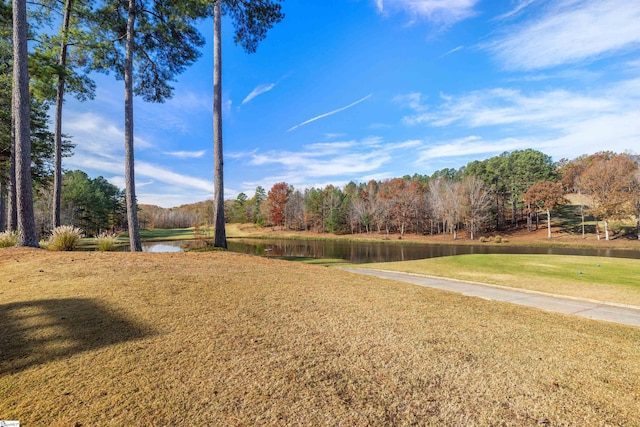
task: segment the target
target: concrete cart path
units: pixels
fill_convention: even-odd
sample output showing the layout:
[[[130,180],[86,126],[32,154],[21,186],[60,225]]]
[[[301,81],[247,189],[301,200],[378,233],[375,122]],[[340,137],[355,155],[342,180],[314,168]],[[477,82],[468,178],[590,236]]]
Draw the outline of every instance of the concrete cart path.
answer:
[[[491,300],[509,302],[515,304],[556,312],[575,315],[591,319],[601,320],[640,327],[640,307],[634,306],[552,295],[540,292],[523,290],[492,285],[407,273],[360,268],[352,268],[344,267],[343,270],[354,273],[367,275],[450,291]]]

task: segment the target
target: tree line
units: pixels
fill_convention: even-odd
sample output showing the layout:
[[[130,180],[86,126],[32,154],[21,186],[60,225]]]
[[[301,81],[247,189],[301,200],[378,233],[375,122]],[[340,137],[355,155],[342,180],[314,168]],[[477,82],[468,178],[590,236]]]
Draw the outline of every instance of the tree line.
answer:
[[[224,13],[231,18],[235,31],[235,42],[249,52],[253,52],[268,30],[284,17],[279,0],[97,0],[85,2],[46,0],[0,0],[0,193],[0,228],[18,232],[18,245],[37,247],[40,228],[36,222],[35,198],[49,185],[51,216],[49,231],[69,218],[64,216],[62,210],[63,177],[62,158],[70,153],[71,146],[62,134],[63,102],[67,92],[82,100],[94,97],[95,85],[88,75],[93,71],[111,73],[124,82],[124,162],[126,227],[129,231],[131,251],[141,251],[135,187],[134,154],[134,95],[148,102],[163,102],[174,94],[171,82],[200,56],[204,40],[196,25],[203,19],[214,17],[214,160],[216,171],[214,185],[220,208],[213,211],[217,221],[224,223],[222,170],[221,79],[221,17]],[[216,230],[216,242],[221,246],[227,246],[223,227]],[[48,107],[55,109],[53,133],[48,131]]]
[[[27,5],[26,0],[0,0],[0,179],[0,229],[18,230],[20,246],[37,246],[39,235],[66,221],[83,222],[88,231],[115,227],[128,228],[132,250],[140,250],[139,225],[140,214],[135,195],[133,131],[133,95],[150,102],[162,102],[174,94],[170,82],[199,57],[204,39],[197,29],[199,20],[214,17],[214,135],[215,203],[205,213],[165,215],[164,223],[207,222],[216,224],[215,246],[226,246],[223,222],[248,221],[266,225],[326,232],[451,233],[455,238],[460,229],[473,235],[486,230],[500,230],[526,222],[530,229],[539,210],[549,217],[568,191],[586,196],[591,202],[581,207],[582,223],[587,212],[601,224],[608,240],[610,221],[639,216],[637,156],[604,152],[554,163],[550,157],[533,149],[519,150],[471,163],[459,169],[444,169],[429,176],[416,175],[382,181],[299,190],[285,183],[276,183],[268,192],[260,186],[251,200],[243,193],[234,201],[224,201],[222,171],[220,15],[227,14],[235,27],[235,41],[252,53],[271,27],[283,18],[278,0],[96,0],[89,2],[38,0]],[[124,82],[125,150],[125,190],[119,195],[100,178],[95,183],[86,176],[77,182],[89,181],[86,192],[112,194],[104,200],[118,199],[118,206],[110,205],[110,214],[94,212],[78,200],[63,207],[64,179],[74,181],[62,171],[62,158],[72,153],[73,145],[62,132],[64,95],[71,94],[82,100],[94,97],[95,85],[89,76],[95,71],[113,74]],[[49,110],[54,109],[54,129],[48,129]],[[51,214],[42,214],[45,206]]]
[[[60,218],[62,223],[66,225],[72,225],[82,230],[87,237],[96,236],[105,231],[116,233],[126,229],[126,212],[124,191],[109,182],[102,176],[92,179],[85,172],[78,170],[64,172],[61,182],[61,193]],[[51,229],[51,217],[53,185],[38,186],[34,194],[34,211],[36,228],[39,237],[43,238],[49,234]]]
[[[480,161],[473,161],[458,169],[442,169],[430,175],[415,175],[364,183],[350,182],[342,188],[330,185],[323,188],[296,189],[283,182],[274,184],[268,192],[260,185],[251,198],[242,192],[233,200],[225,200],[225,217],[228,222],[254,223],[260,226],[312,231],[320,233],[373,233],[403,236],[408,233],[428,235],[449,234],[454,240],[464,230],[472,240],[482,233],[502,231],[525,226],[530,230],[538,227],[539,218],[545,217],[549,225],[558,208],[567,202],[567,194],[577,194],[581,231],[584,236],[587,217],[596,221],[595,232],[610,238],[610,221],[635,219],[637,234],[640,239],[640,175],[637,156],[604,152],[553,162],[550,157],[538,151],[529,149],[509,152]],[[115,231],[126,229],[125,193],[101,177],[92,180],[83,171],[70,171],[63,174],[61,216],[65,223],[80,227],[91,236],[106,230]],[[142,228],[183,228],[213,224],[215,216],[215,201],[208,200],[169,209],[151,205],[140,205],[136,215]],[[42,186],[36,193],[36,221],[39,230],[46,230],[50,213],[51,187]]]
[[[404,177],[364,183],[351,182],[342,188],[329,185],[324,188],[296,189],[284,182],[274,184],[268,192],[259,186],[251,199],[242,192],[236,200],[226,201],[226,215],[230,222],[252,222],[262,225],[289,229],[336,233],[369,233],[398,234],[401,238],[405,233],[426,234],[448,233],[456,240],[459,230],[466,230],[472,240],[480,233],[504,230],[526,225],[529,231],[538,226],[539,213],[547,217],[549,237],[552,214],[560,206],[567,203],[565,195],[573,193],[581,196],[580,214],[583,235],[585,231],[585,214],[595,218],[598,238],[603,227],[605,240],[610,238],[610,222],[616,220],[636,220],[637,238],[640,238],[640,177],[638,156],[605,152],[581,156],[573,160],[563,159],[556,164],[550,156],[532,149],[510,151],[481,161],[473,161],[458,169],[449,168],[437,171],[429,176],[416,174]]]

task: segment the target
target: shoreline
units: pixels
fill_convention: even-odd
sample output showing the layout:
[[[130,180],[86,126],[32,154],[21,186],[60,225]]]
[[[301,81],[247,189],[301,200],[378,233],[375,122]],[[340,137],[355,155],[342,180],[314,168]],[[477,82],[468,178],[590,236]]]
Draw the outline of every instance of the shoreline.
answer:
[[[519,230],[514,232],[492,233],[491,237],[500,236],[502,242],[490,241],[482,241],[478,238],[472,240],[461,233],[459,238],[455,240],[449,235],[424,236],[406,235],[400,239],[398,234],[387,235],[374,233],[364,234],[350,234],[338,235],[330,233],[318,233],[306,231],[276,230],[270,230],[263,228],[248,227],[244,224],[227,224],[227,239],[249,238],[254,239],[280,239],[330,241],[348,241],[368,243],[401,244],[458,245],[477,245],[523,247],[548,247],[586,249],[605,249],[635,251],[640,251],[640,241],[620,238],[607,241],[603,239],[597,240],[595,235],[589,235],[585,238],[557,231],[555,236],[550,239],[546,239],[546,228],[531,232]]]

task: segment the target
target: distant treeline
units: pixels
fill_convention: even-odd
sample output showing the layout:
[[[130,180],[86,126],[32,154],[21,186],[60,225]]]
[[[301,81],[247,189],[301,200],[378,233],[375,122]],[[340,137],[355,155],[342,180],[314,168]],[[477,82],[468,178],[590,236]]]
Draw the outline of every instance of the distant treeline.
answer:
[[[61,224],[78,226],[88,236],[94,236],[103,231],[121,231],[126,225],[126,213],[123,191],[100,176],[94,179],[89,178],[85,172],[78,170],[65,172],[62,181],[61,206]],[[51,219],[52,199],[51,194],[53,190],[51,184],[38,186],[35,197],[34,210],[38,234],[43,237],[49,234],[52,228]]]
[[[455,239],[461,230],[466,230],[472,239],[480,233],[489,233],[527,224],[532,229],[539,213],[553,216],[555,210],[566,201],[563,196],[574,193],[582,196],[577,199],[587,202],[578,210],[583,225],[587,214],[597,221],[596,232],[602,230],[605,238],[609,238],[611,220],[634,221],[640,237],[640,177],[638,156],[605,152],[581,156],[572,160],[563,159],[556,163],[547,154],[531,149],[511,151],[482,161],[473,161],[458,169],[446,168],[429,175],[415,174],[411,176],[363,183],[350,182],[342,188],[329,185],[324,188],[296,189],[284,182],[275,183],[268,192],[260,185],[251,198],[241,192],[235,200],[225,201],[225,217],[229,223],[249,223],[286,229],[336,233],[434,234],[449,233]],[[63,223],[79,226],[91,236],[106,230],[123,230],[126,226],[123,192],[100,176],[92,180],[82,171],[66,172],[63,179],[62,212]],[[138,216],[142,228],[182,228],[213,223],[213,202],[210,200],[168,209],[150,205],[139,205]],[[41,186],[36,206],[39,229],[43,232],[49,229],[50,196],[46,186]]]
[[[604,152],[581,156],[573,160],[563,159],[556,164],[548,155],[532,149],[511,151],[485,160],[471,162],[459,169],[442,169],[429,176],[418,174],[380,181],[361,183],[350,182],[342,188],[330,185],[324,188],[296,189],[284,182],[274,184],[268,192],[259,186],[251,199],[242,192],[236,200],[226,201],[226,217],[229,222],[251,222],[262,225],[290,229],[337,233],[405,233],[428,234],[450,233],[455,239],[459,230],[467,230],[472,239],[479,232],[500,231],[526,222],[531,230],[534,218],[541,212],[549,216],[554,209],[566,202],[563,195],[571,193],[581,194],[589,201],[588,206],[581,206],[582,219],[587,212],[597,221],[596,229],[599,234],[601,221],[605,238],[609,238],[609,223],[614,220],[635,220],[640,237],[640,176],[637,156]]]

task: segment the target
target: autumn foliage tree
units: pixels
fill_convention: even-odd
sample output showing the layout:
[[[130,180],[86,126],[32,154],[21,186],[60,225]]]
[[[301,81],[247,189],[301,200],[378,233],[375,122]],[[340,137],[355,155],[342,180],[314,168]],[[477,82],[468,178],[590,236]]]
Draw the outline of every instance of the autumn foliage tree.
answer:
[[[592,199],[592,205],[591,210],[594,216],[603,220],[605,229],[605,239],[610,240],[609,221],[623,218],[634,212],[633,200],[634,184],[638,166],[636,162],[627,154],[615,154],[605,153],[606,155],[597,156],[590,166],[585,169],[581,176],[581,183]]]
[[[589,157],[583,155],[571,161],[561,161],[561,165],[559,168],[559,172],[561,176],[561,183],[566,193],[577,193],[580,205],[581,227],[582,238],[585,238],[585,204],[582,195],[584,191],[584,187],[582,183],[581,177],[583,173],[589,165]]]
[[[274,185],[268,193],[267,198],[269,205],[269,220],[275,225],[283,226],[285,218],[285,211],[292,189],[286,182],[281,182]]]
[[[548,238],[551,238],[551,211],[565,202],[564,192],[562,186],[559,182],[555,182],[543,180],[536,183],[531,186],[524,195],[524,202],[534,207],[544,209],[547,216],[547,220]]]

